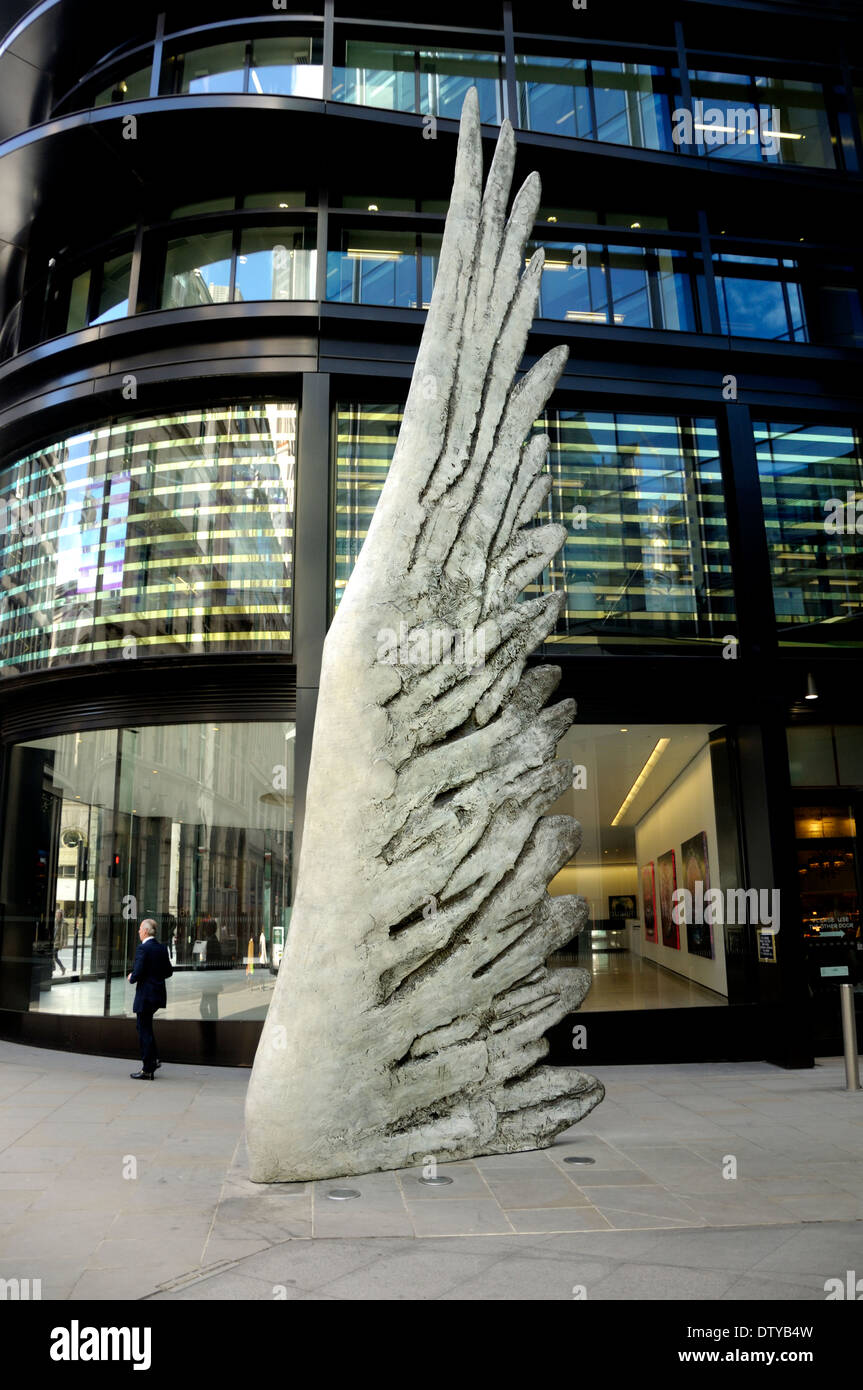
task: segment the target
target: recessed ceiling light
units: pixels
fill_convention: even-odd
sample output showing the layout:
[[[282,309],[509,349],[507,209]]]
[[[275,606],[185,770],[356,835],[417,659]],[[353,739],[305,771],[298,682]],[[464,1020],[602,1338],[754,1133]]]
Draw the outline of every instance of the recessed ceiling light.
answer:
[[[550,215],[547,219],[547,223],[557,223],[558,219],[555,215]]]
[[[375,204],[368,204],[368,211],[375,212],[379,211],[379,206]]]
[[[664,752],[670,742],[669,738],[665,737],[658,740],[653,750],[620,807],[611,824],[614,828],[624,816],[657,762]]]
[[[635,222],[631,224],[630,223],[631,229],[641,229],[641,222]]]
[[[286,202],[281,202],[279,205],[280,209],[288,209],[290,205]]]
[[[623,733],[628,732],[628,729],[629,728],[625,727],[620,729],[620,732]]]

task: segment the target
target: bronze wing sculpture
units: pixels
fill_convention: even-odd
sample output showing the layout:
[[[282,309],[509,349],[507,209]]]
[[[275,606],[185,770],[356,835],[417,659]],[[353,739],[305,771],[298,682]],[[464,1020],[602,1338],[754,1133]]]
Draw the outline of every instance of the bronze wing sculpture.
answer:
[[[549,897],[546,884],[580,845],[580,827],[571,817],[542,815],[570,783],[571,764],[555,760],[555,748],[574,717],[572,700],[544,708],[561,675],[553,666],[524,670],[527,657],[553,628],[564,598],[558,592],[518,601],[563,545],[565,527],[532,523],[550,488],[546,437],[523,443],[565,367],[566,348],[551,350],[514,386],[536,305],[544,254],[537,252],[524,270],[524,250],[540,201],[539,177],[530,175],[505,217],[516,152],[512,127],[503,123],[484,195],[479,105],[472,89],[463,109],[454,185],[435,287],[394,456],[368,535],[326,639],[311,759],[297,893],[287,945],[251,1075],[246,1114],[251,1177],[260,1182],[307,1180],[409,1166],[431,1155],[441,1160],[543,1147],[602,1100],[603,1086],[574,1068],[543,1066],[546,1030],[580,1005],[591,983],[588,971],[547,969],[547,956],[581,929],[588,907],[581,897]]]

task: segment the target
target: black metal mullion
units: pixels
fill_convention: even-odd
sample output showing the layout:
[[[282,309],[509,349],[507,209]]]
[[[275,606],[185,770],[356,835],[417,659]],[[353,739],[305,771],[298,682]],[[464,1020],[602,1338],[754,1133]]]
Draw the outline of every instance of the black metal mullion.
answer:
[[[504,67],[503,82],[508,117],[514,128],[521,128],[521,117],[518,105],[518,94],[516,70],[516,60],[513,17],[511,0],[504,0],[503,7],[504,55],[503,63]]]
[[[719,312],[718,295],[712,255],[712,249],[707,215],[704,209],[698,209],[698,220],[701,255],[709,321],[708,327],[701,329],[717,335],[721,333],[721,318]]]
[[[721,459],[724,485],[740,656],[762,660],[776,655],[777,639],[773,597],[772,571],[752,421],[748,407],[738,400],[725,403],[724,413],[720,418]]]
[[[593,139],[598,141],[600,137],[598,129],[594,88],[593,79],[592,59],[588,56],[585,61],[585,77],[587,88],[591,125],[593,133]]]
[[[235,221],[232,228],[232,242],[231,269],[228,296],[228,302],[233,303],[235,299],[238,260],[241,244],[241,226]]]
[[[164,12],[157,15],[156,30],[153,52],[152,65],[149,95],[152,98],[160,96],[166,16]]]
[[[137,315],[140,296],[143,244],[144,233],[143,225],[139,224],[136,230],[130,275],[128,299],[128,316]]]
[[[325,0],[324,7],[323,52],[323,82],[322,95],[324,100],[332,99],[334,59],[334,0]]]

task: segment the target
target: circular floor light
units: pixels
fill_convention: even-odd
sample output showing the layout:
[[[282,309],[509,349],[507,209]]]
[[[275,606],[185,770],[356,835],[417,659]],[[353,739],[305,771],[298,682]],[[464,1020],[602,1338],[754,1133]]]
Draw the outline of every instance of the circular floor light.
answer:
[[[328,1200],[343,1201],[362,1197],[360,1191],[355,1189],[338,1188],[330,1190],[327,1194]]]

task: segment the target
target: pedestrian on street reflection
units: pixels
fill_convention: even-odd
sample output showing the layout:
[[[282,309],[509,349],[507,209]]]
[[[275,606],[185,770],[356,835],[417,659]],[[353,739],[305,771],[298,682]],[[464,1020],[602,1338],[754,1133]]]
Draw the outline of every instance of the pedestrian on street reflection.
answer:
[[[165,982],[173,973],[169,952],[155,937],[157,925],[153,919],[144,919],[139,928],[140,944],[137,948],[132,970],[128,977],[129,982],[137,985],[133,1008],[137,1018],[137,1027],[142,1057],[141,1071],[130,1074],[132,1079],[153,1079],[155,1071],[160,1066],[153,1029],[153,1016],[156,1011],[167,1006]]]

